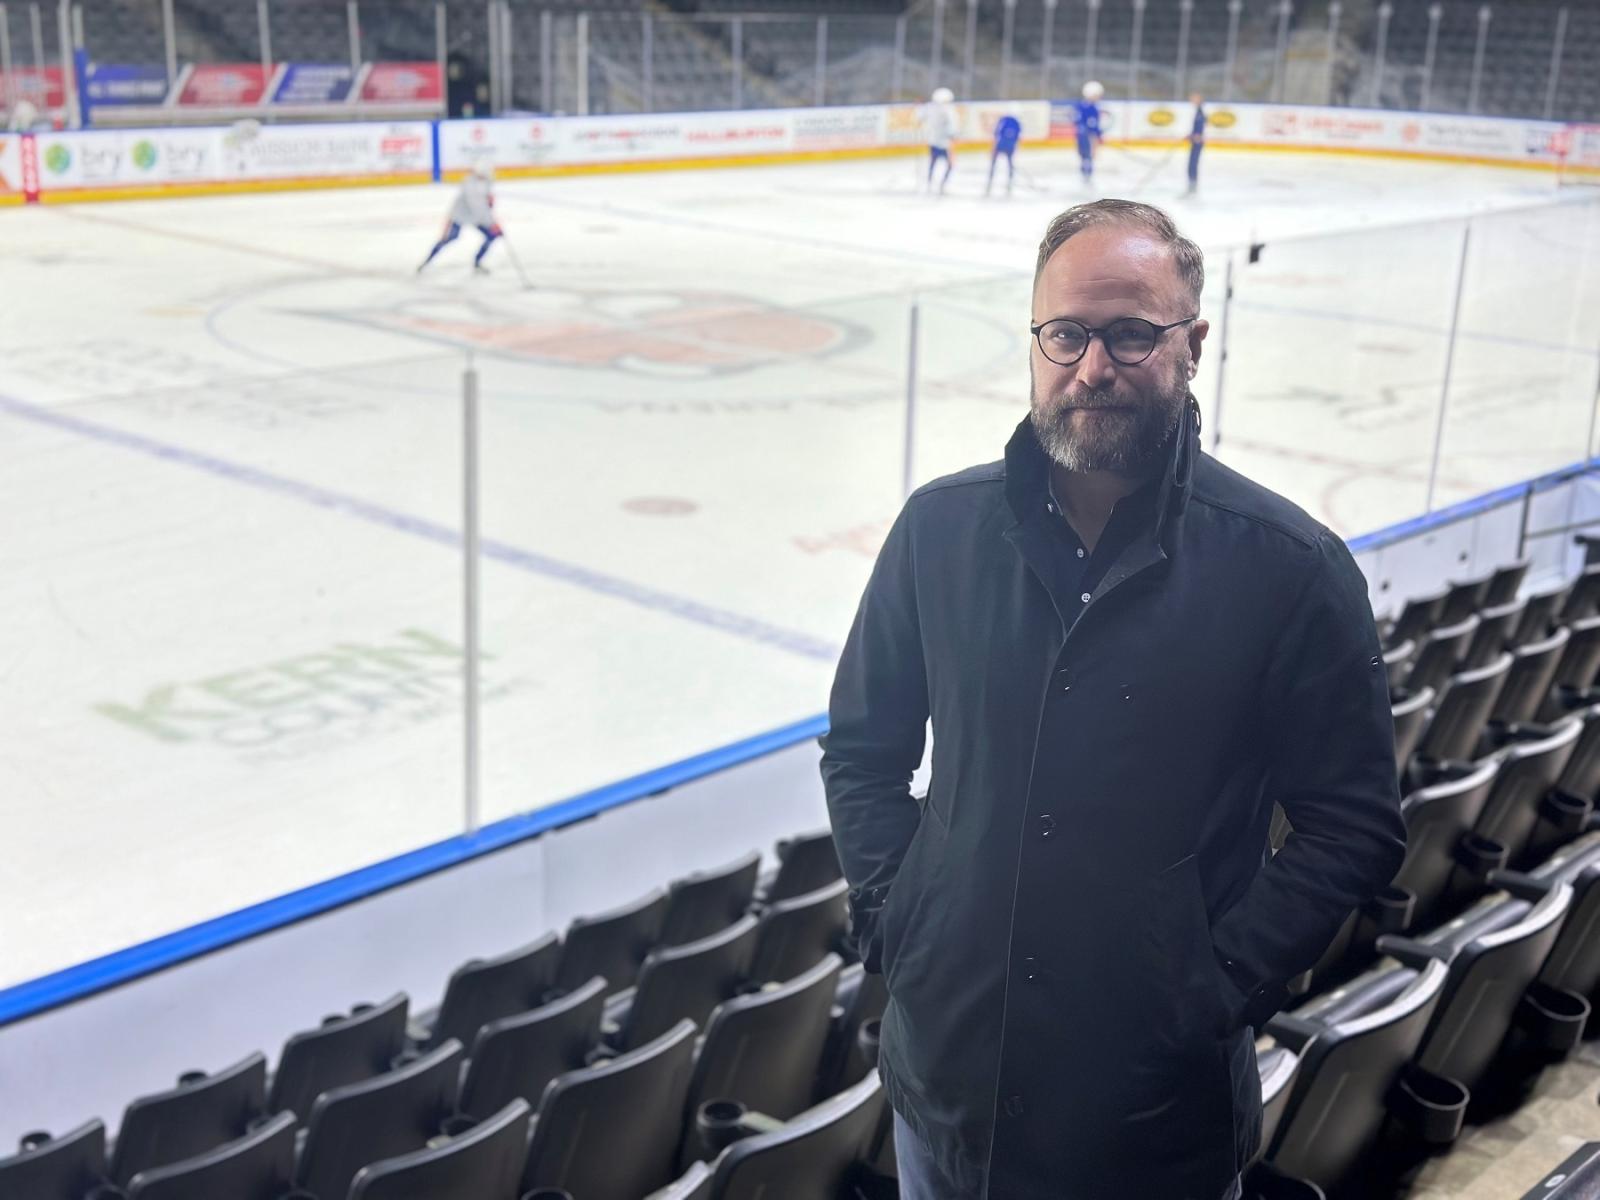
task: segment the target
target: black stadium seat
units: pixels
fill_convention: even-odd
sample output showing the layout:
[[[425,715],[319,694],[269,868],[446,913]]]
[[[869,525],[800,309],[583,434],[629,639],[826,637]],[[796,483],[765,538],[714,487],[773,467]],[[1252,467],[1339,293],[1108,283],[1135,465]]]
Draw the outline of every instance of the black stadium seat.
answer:
[[[1502,847],[1506,865],[1524,866],[1524,854],[1545,809],[1544,802],[1568,763],[1583,731],[1583,722],[1573,717],[1552,726],[1529,726],[1524,740],[1512,742],[1497,754],[1503,764],[1490,797],[1473,830],[1475,837]],[[1471,864],[1461,864],[1448,889],[1456,895],[1465,895],[1479,882]]]
[[[658,1037],[684,1018],[702,1025],[717,1005],[735,995],[747,980],[758,928],[755,917],[746,916],[720,933],[681,946],[659,948],[646,957],[636,989],[607,1006],[607,1044],[618,1050],[632,1050]]]
[[[80,1200],[91,1188],[105,1179],[107,1171],[105,1126],[98,1120],[92,1120],[55,1139],[41,1133],[24,1137],[17,1154],[0,1160],[0,1200]]]
[[[1451,877],[1472,847],[1464,845],[1487,804],[1503,762],[1498,757],[1470,764],[1460,771],[1406,795],[1401,804],[1407,839],[1405,857],[1391,885],[1413,896],[1412,922],[1428,922],[1437,906],[1447,894]]]
[[[840,878],[815,891],[775,902],[761,914],[749,977],[758,983],[783,982],[811,969],[827,954],[837,948],[848,926],[847,882]]]
[[[596,974],[607,980],[608,994],[614,994],[633,985],[645,956],[658,944],[668,900],[665,890],[656,888],[635,902],[594,916],[576,918],[571,922],[564,940],[554,985],[556,992],[567,992],[582,986]]]
[[[327,1092],[317,1100],[308,1123],[307,1136],[297,1164],[296,1186],[320,1200],[345,1197],[358,1170],[372,1162],[419,1149],[437,1134],[454,1109],[463,1052],[460,1043],[452,1039],[417,1060],[384,1075]]]
[[[280,1112],[245,1136],[193,1158],[136,1174],[127,1188],[127,1200],[278,1200],[291,1188],[294,1168],[296,1119],[292,1112]]]
[[[377,1006],[360,1008],[347,1017],[330,1017],[320,1028],[294,1035],[286,1042],[270,1084],[267,1111],[275,1114],[290,1110],[301,1123],[307,1119],[317,1096],[330,1089],[375,1076],[389,1069],[405,1047],[408,998],[399,993]]]
[[[524,1100],[513,1100],[480,1124],[440,1145],[369,1164],[358,1173],[349,1192],[349,1200],[518,1200],[519,1180],[527,1150],[531,1108]]]
[[[697,1054],[690,1085],[687,1112],[690,1122],[701,1105],[710,1101],[735,1101],[750,1109],[784,1121],[811,1105],[830,1025],[830,1016],[842,963],[836,954],[827,956],[811,970],[776,988],[735,998],[718,1006],[707,1024],[704,1040]],[[698,1148],[689,1138],[684,1146],[684,1166],[693,1159]]]
[[[695,1041],[695,1024],[686,1019],[655,1040],[617,1058],[562,1075],[549,1085],[541,1100],[521,1184],[524,1191],[545,1188],[562,1188],[576,1197],[640,1197],[669,1183],[674,1177],[675,1158],[681,1136]]]
[[[1406,766],[1419,741],[1436,693],[1431,689],[1425,689],[1421,692],[1407,695],[1402,699],[1396,699],[1392,704],[1392,713],[1395,729],[1395,751],[1397,767],[1403,778]]]
[[[1512,873],[1498,873],[1493,882],[1522,894],[1500,892],[1490,895],[1454,921],[1421,938],[1386,937],[1379,940],[1378,951],[1404,964],[1390,969],[1411,976],[1427,962],[1444,961],[1450,969],[1446,985],[1414,1058],[1418,1066],[1434,1075],[1456,1081],[1470,1091],[1479,1084],[1512,1027],[1526,993],[1539,974],[1571,907],[1572,885],[1560,882],[1547,889],[1520,884]],[[1580,1018],[1567,1025],[1573,1047],[1587,1015],[1586,1005]],[[1371,985],[1383,989],[1388,981],[1380,974]]]
[[[753,900],[761,858],[759,852],[752,851],[725,867],[691,874],[671,883],[668,890],[668,903],[659,940],[662,946],[674,946],[701,939],[725,929],[745,914]]]
[[[1527,600],[1514,599],[1501,605],[1486,608],[1477,613],[1479,623],[1458,670],[1469,670],[1488,665],[1509,648],[1514,648],[1514,634],[1521,622],[1527,606]]]
[[[535,942],[490,960],[469,960],[452,973],[438,1012],[414,1021],[411,1036],[422,1048],[430,1049],[452,1039],[470,1047],[479,1029],[490,1021],[536,1008],[553,986],[562,952],[560,939],[552,932]]]
[[[263,1114],[265,1101],[266,1059],[258,1052],[210,1076],[198,1072],[185,1075],[174,1090],[133,1100],[125,1112],[113,1149],[109,1175],[115,1184],[123,1187],[139,1172],[174,1163],[208,1151],[245,1134],[252,1119]]]
[[[771,903],[814,892],[843,877],[831,831],[823,830],[779,842],[776,847],[779,866],[775,876],[761,894],[762,902]]]
[[[1468,759],[1474,755],[1480,737],[1512,665],[1512,656],[1507,652],[1486,667],[1453,675],[1446,683],[1415,752],[1414,764],[1421,760],[1447,761]]]
[[[1457,664],[1466,658],[1471,641],[1479,625],[1479,617],[1470,615],[1451,625],[1435,627],[1422,635],[1418,652],[1410,672],[1405,679],[1405,690],[1413,692],[1429,689],[1440,690],[1448,678],[1457,672]]]
[[[557,1076],[585,1065],[587,1053],[598,1044],[606,981],[597,976],[582,987],[535,1010],[489,1023],[478,1032],[462,1086],[458,1112],[470,1118],[482,1118],[520,1097],[536,1105],[548,1083]]]
[[[1571,637],[1570,628],[1560,625],[1549,637],[1521,645],[1513,651],[1513,665],[1491,715],[1491,720],[1512,724],[1531,721],[1543,705],[1550,692],[1555,675]]]
[[[1391,1096],[1402,1079],[1442,993],[1449,972],[1445,964],[1432,961],[1393,997],[1351,996],[1343,989],[1290,1013],[1281,1013],[1268,1020],[1265,1031],[1301,1057],[1300,1072],[1266,1160],[1282,1173],[1332,1190],[1355,1168],[1389,1117]],[[1409,1093],[1427,1087],[1427,1082],[1413,1075],[1403,1084]]]
[[[861,1162],[880,1123],[884,1105],[883,1087],[875,1074],[784,1123],[781,1128],[738,1140],[721,1153],[714,1166],[712,1189],[713,1200],[805,1200],[849,1194],[844,1189]]]

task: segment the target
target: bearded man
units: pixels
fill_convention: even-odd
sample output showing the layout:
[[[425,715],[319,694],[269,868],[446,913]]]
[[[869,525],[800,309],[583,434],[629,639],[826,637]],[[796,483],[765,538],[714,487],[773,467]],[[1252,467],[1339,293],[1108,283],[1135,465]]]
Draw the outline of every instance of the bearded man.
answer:
[[[1313,965],[1347,916],[1391,880],[1404,855],[1389,694],[1365,582],[1342,540],[1297,507],[1201,452],[1199,408],[1189,391],[1209,325],[1200,315],[1203,255],[1158,208],[1105,199],[1065,211],[1050,223],[1038,253],[1030,328],[1031,406],[999,461],[933,481],[910,496],[884,543],[837,668],[821,767],[837,847],[850,885],[853,936],[866,967],[887,979],[879,1068],[893,1110],[901,1193],[908,1200],[1221,1200],[1237,1196],[1262,1131],[1254,1032],[1287,1001],[1286,981]],[[933,771],[925,798],[910,794],[931,719]],[[1293,829],[1275,856],[1267,838],[1275,802]]]

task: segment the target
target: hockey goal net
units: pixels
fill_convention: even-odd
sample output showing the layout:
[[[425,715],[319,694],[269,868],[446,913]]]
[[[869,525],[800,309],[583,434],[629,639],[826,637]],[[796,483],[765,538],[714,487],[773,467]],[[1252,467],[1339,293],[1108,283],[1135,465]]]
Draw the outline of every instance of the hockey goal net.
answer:
[[[1567,124],[1556,136],[1554,145],[1558,159],[1558,179],[1561,186],[1581,185],[1600,186],[1600,124]]]

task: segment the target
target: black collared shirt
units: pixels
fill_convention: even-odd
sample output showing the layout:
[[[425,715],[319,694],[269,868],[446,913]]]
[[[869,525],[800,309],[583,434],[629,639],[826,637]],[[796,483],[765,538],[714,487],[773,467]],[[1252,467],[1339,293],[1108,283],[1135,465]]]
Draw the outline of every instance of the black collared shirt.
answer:
[[[1061,544],[1062,552],[1056,556],[1057,568],[1055,589],[1065,617],[1070,617],[1070,605],[1076,604],[1078,612],[1085,606],[1108,569],[1127,545],[1153,526],[1159,490],[1159,477],[1151,480],[1115,503],[1105,528],[1091,553],[1065,515],[1055,497],[1053,484],[1047,474],[1042,503],[1053,538]]]

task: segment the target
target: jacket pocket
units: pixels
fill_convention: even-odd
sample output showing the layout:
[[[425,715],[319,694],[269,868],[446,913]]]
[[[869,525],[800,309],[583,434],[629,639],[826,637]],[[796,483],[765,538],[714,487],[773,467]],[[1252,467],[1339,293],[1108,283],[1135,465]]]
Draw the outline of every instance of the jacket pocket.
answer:
[[[1162,1039],[1173,1046],[1226,1037],[1236,1027],[1237,990],[1223,969],[1217,955],[1199,877],[1197,857],[1192,854],[1167,868],[1156,877],[1153,890],[1156,908],[1151,925],[1156,960],[1151,984],[1161,990]]]
[[[877,918],[880,964],[885,981],[892,991],[900,972],[896,969],[907,952],[913,957],[927,951],[926,940],[918,941],[920,923],[916,916],[924,906],[931,872],[923,867],[922,860],[943,845],[943,827],[937,817],[924,813]]]

